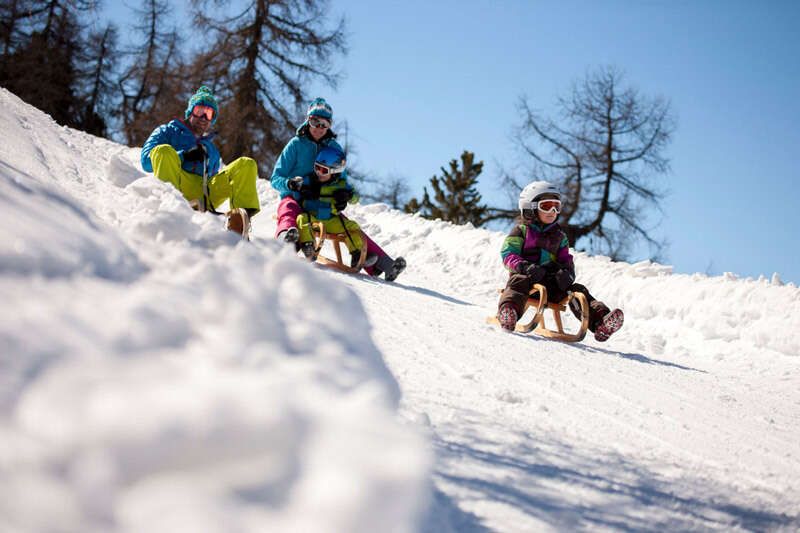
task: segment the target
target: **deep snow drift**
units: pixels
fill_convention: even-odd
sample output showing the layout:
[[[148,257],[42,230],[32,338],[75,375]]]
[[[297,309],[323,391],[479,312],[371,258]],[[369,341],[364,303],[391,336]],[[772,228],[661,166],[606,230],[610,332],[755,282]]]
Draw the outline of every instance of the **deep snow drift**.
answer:
[[[138,169],[138,151],[64,128],[0,89],[0,221],[0,289],[5,304],[0,314],[0,531],[485,531],[608,529],[792,530],[800,525],[800,289],[775,280],[675,275],[667,267],[646,262],[633,265],[577,254],[578,279],[610,305],[625,308],[626,326],[607,343],[563,344],[501,331],[485,324],[505,278],[498,252],[504,234],[411,217],[377,204],[347,209],[389,253],[406,257],[410,266],[395,285],[307,265],[271,239],[277,197],[265,181],[258,181],[264,214],[254,219],[255,242],[241,243],[212,216],[192,212],[176,191]]]

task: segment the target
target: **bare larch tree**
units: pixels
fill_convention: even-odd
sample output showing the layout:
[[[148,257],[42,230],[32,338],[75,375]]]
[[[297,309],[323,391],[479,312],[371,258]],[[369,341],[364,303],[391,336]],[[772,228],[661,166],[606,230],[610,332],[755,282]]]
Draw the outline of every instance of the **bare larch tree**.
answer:
[[[204,72],[204,80],[214,89],[222,107],[218,124],[220,149],[225,160],[244,155],[252,157],[259,162],[261,175],[270,175],[272,162],[294,132],[300,112],[310,99],[304,90],[312,80],[321,80],[332,86],[336,85],[339,75],[333,71],[332,60],[336,53],[345,52],[343,18],[331,26],[328,20],[328,4],[322,0],[251,0],[236,14],[228,18],[221,17],[219,6],[230,2],[214,0],[193,0],[197,27],[207,32],[211,45],[207,52],[198,56],[192,72]]]
[[[647,98],[632,88],[623,86],[623,75],[615,67],[605,67],[587,74],[583,80],[574,84],[569,98],[558,98],[559,122],[544,117],[531,108],[526,99],[521,100],[524,121],[515,136],[518,145],[530,161],[525,183],[507,174],[503,177],[507,186],[519,191],[529,180],[544,179],[558,184],[563,192],[563,207],[560,222],[573,246],[580,241],[584,249],[608,255],[616,259],[624,259],[635,243],[644,240],[650,247],[651,257],[657,258],[665,244],[651,235],[653,221],[652,210],[658,211],[655,224],[661,219],[660,205],[665,189],[660,181],[669,171],[669,162],[664,153],[676,125],[668,102],[661,97]]]
[[[164,0],[145,0],[141,8],[135,9],[133,19],[139,21],[133,28],[135,33],[142,36],[143,40],[129,48],[125,53],[127,68],[122,72],[118,83],[121,96],[121,129],[126,142],[131,145],[142,145],[156,125],[164,123],[177,116],[182,118],[181,112],[185,106],[192,83],[187,78],[183,49],[179,46],[182,40],[177,28],[165,29],[163,22],[174,9]]]

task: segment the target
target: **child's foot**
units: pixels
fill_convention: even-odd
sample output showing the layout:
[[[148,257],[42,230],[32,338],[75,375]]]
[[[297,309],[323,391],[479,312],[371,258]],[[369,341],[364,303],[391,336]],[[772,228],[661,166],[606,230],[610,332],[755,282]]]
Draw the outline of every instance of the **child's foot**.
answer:
[[[383,255],[377,259],[371,275],[378,278],[381,274],[385,274],[385,279],[388,281],[394,281],[397,277],[406,267],[406,262],[404,258],[399,257],[393,261],[388,255]]]
[[[518,318],[517,313],[512,304],[504,304],[499,309],[497,318],[502,328],[509,331],[514,331]]]
[[[307,259],[312,262],[316,261],[316,256],[313,242],[307,242],[301,244],[300,249],[303,253],[306,258]]]
[[[289,228],[289,229],[282,231],[277,235],[277,239],[287,243],[296,243],[299,239],[299,232],[297,228]]]
[[[596,327],[594,336],[597,341],[604,342],[614,333],[622,327],[624,320],[624,315],[621,309],[615,309],[604,316]]]
[[[385,277],[386,281],[394,281],[398,276],[406,267],[406,262],[403,257],[399,257],[394,260],[392,267],[385,273]]]

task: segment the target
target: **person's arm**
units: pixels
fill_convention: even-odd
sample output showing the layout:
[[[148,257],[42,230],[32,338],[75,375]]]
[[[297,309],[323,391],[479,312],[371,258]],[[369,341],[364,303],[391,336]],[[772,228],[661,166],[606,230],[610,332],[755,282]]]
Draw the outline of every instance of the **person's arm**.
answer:
[[[152,163],[150,159],[150,152],[157,146],[163,144],[169,144],[169,135],[167,129],[167,125],[161,125],[154,130],[142,147],[140,158],[141,165],[144,171],[149,172],[153,172]]]
[[[348,185],[349,189],[352,193],[352,195],[349,200],[350,205],[351,204],[357,204],[360,200],[360,196],[358,192],[354,187],[349,184]]]
[[[343,189],[347,191],[348,195],[348,204],[355,204],[359,202],[360,196],[354,186],[348,182],[345,175],[345,171],[343,171],[341,178],[344,184]]]
[[[562,231],[562,239],[557,254],[556,261],[572,274],[573,280],[575,277],[575,272],[573,256],[570,254],[568,238]]]
[[[521,256],[525,238],[524,226],[517,225],[505,239],[501,251],[501,255],[505,268],[512,272],[518,273],[524,264],[529,263]]]
[[[290,175],[296,166],[297,158],[297,151],[294,139],[286,145],[276,161],[270,182],[273,188],[282,196],[291,195],[298,199],[300,198],[288,188],[287,181],[295,176]]]

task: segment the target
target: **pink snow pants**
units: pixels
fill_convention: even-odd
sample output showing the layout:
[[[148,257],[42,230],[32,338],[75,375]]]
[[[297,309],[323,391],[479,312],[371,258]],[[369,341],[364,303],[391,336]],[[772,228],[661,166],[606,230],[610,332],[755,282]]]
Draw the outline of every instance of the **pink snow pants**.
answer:
[[[298,215],[302,213],[302,209],[298,202],[289,195],[279,202],[277,213],[277,224],[275,236],[284,231],[296,226],[296,220]],[[367,235],[362,230],[362,234],[367,246],[367,254],[375,254],[379,257],[388,255]],[[373,267],[365,267],[364,269],[368,274],[372,275]]]

